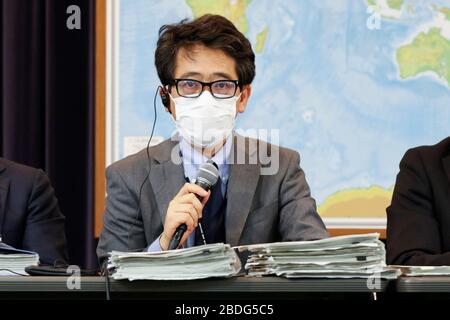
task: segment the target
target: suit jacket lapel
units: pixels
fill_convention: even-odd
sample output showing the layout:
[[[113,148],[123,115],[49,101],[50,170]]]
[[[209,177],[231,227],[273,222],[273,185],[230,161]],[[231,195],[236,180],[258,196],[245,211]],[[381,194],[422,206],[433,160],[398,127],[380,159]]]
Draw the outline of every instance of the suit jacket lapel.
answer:
[[[6,204],[9,188],[10,181],[2,176],[3,172],[7,169],[0,163],[0,237],[1,237],[3,230],[3,226],[6,213]]]
[[[235,153],[231,156],[232,162],[230,169],[230,175],[227,188],[227,202],[225,230],[226,230],[226,242],[233,246],[238,245],[244,226],[251,208],[252,202],[259,179],[260,173],[260,164],[250,160],[256,151],[256,148],[251,148],[247,146],[248,139],[235,134],[233,149]],[[245,160],[242,165],[239,160],[240,155],[245,155]]]
[[[236,163],[238,157],[231,163],[227,190],[226,229],[226,241],[233,246],[237,245],[243,230],[252,202],[259,179],[260,171],[260,164],[249,161],[256,151],[256,148],[249,148],[247,144],[235,143],[239,140],[249,142],[243,136],[235,135],[233,143],[233,156],[245,154],[245,160],[243,164]],[[162,223],[164,221],[169,203],[185,182],[184,170],[181,158],[179,155],[179,144],[175,141],[169,141],[159,145],[154,157],[157,163],[153,164],[150,174],[150,180],[155,196]]]
[[[152,165],[150,173],[150,180],[155,196],[162,223],[164,223],[167,210],[169,203],[185,182],[184,171],[181,159],[179,155],[179,146],[177,142],[173,141],[168,141],[167,143],[161,144],[159,150],[155,150],[155,159],[158,163]],[[173,154],[174,159],[171,158]]]

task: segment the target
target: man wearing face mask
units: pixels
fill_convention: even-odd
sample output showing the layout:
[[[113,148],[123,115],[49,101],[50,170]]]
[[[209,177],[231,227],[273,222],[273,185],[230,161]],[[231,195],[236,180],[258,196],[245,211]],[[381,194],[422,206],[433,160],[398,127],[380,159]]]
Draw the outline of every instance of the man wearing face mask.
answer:
[[[187,229],[180,241],[180,246],[187,247],[204,244],[199,227],[200,220],[203,228],[206,243],[224,242],[234,246],[239,245],[280,241],[314,240],[329,236],[318,214],[301,166],[298,152],[261,141],[243,137],[233,131],[237,114],[244,112],[251,93],[251,83],[255,75],[254,54],[248,40],[226,18],[215,15],[205,15],[193,21],[163,26],[160,30],[155,57],[155,63],[162,86],[160,92],[163,104],[173,119],[177,130],[175,137],[113,164],[107,170],[107,197],[104,224],[97,251],[100,258],[104,257],[112,250],[135,251],[145,250],[154,251],[167,250],[171,239],[179,226],[186,223]],[[200,165],[209,160],[217,164],[220,177],[212,189],[207,192],[193,183]],[[265,164],[257,156],[262,149],[277,157],[276,171],[263,175]]]

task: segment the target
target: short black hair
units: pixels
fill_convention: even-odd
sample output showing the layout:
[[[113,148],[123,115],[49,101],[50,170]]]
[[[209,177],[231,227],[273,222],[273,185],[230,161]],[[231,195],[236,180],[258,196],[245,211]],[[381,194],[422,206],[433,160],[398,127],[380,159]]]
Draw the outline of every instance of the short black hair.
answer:
[[[251,83],[255,76],[255,55],[249,41],[234,25],[234,24],[223,16],[207,14],[200,17],[192,21],[183,20],[178,24],[163,25],[159,31],[159,37],[155,54],[155,64],[160,81],[164,85],[169,85],[173,84],[176,56],[180,49],[189,49],[196,45],[201,44],[209,48],[219,49],[235,60],[239,83],[241,87]]]

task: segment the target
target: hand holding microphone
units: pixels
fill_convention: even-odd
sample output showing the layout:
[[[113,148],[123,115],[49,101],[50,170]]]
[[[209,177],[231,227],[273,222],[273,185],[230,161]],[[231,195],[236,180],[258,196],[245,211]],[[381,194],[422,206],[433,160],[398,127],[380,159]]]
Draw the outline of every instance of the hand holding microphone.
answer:
[[[160,238],[160,245],[163,250],[178,248],[179,244],[183,244],[198,225],[199,221],[202,216],[202,210],[209,198],[210,194],[210,190],[218,180],[219,174],[216,164],[209,160],[199,168],[195,184],[190,183],[186,183],[172,200],[169,204],[164,225],[164,230]]]
[[[179,244],[183,244],[198,225],[198,221],[202,214],[202,210],[209,197],[210,193],[201,188],[201,187],[191,183],[186,183],[172,200],[169,204],[165,220],[163,233],[160,239],[161,249],[166,250],[169,248],[169,244],[178,227],[184,224],[186,226],[186,230]],[[202,202],[195,196],[197,195],[203,198]]]

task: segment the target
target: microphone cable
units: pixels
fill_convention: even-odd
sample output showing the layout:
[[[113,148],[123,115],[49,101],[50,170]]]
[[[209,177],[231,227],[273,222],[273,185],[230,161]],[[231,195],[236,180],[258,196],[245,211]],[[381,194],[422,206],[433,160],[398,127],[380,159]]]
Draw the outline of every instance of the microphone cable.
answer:
[[[158,86],[155,93],[153,101],[154,107],[154,119],[153,123],[150,137],[147,144],[146,151],[147,155],[148,165],[149,166],[147,174],[145,178],[140,186],[139,190],[138,203],[137,202],[138,206],[134,219],[127,236],[127,245],[130,250],[130,236],[133,230],[139,215],[141,212],[141,208],[140,203],[142,195],[142,191],[145,184],[149,179],[151,168],[150,158],[149,151],[150,144],[153,136],[156,124],[157,118],[156,100],[158,92],[162,87]]]
[[[142,191],[145,184],[149,179],[150,174],[151,170],[151,164],[149,152],[149,149],[152,138],[153,137],[157,119],[157,115],[156,100],[158,92],[162,87],[158,86],[155,93],[153,101],[154,111],[154,118],[151,133],[146,147],[146,151],[148,163],[148,169],[147,174],[140,186],[136,213],[131,226],[128,232],[127,239],[127,246],[130,251],[130,236],[133,230],[140,213],[141,209],[140,203],[142,195]],[[105,259],[102,270],[105,278],[105,282],[106,300],[111,300],[110,291],[110,286],[109,271],[107,267],[107,259]]]
[[[101,275],[103,275],[105,279],[105,288],[106,300],[109,301],[111,300],[111,294],[110,296],[111,291],[110,287],[109,270],[107,266],[108,261],[109,260],[105,259],[102,264],[101,271],[102,269]]]

